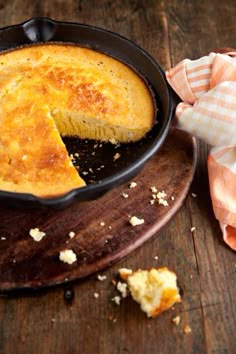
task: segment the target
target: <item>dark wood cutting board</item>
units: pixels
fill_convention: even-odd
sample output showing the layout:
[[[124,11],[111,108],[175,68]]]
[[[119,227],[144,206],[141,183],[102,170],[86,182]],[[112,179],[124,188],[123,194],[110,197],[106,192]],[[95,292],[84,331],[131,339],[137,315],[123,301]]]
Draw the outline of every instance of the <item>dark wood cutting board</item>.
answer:
[[[37,288],[51,286],[87,276],[108,266],[119,260],[141,245],[160,230],[181,206],[188,192],[194,173],[196,158],[196,151],[195,140],[186,133],[175,130],[170,132],[161,150],[149,161],[141,172],[134,180],[138,185],[134,188],[129,188],[128,184],[116,188],[97,200],[93,201],[76,203],[62,210],[44,209],[17,209],[0,207],[0,291],[27,288]],[[160,191],[164,190],[167,195],[168,206],[159,205],[158,203],[150,204],[152,197],[151,186],[155,186]],[[59,252],[65,249],[71,249],[77,254],[77,261],[71,265],[59,261]],[[29,229],[38,228],[47,234],[40,242],[35,242],[29,235]],[[134,227],[129,224],[129,216],[136,216],[145,220],[144,224]],[[71,230],[76,233],[71,240],[68,235]],[[128,198],[123,198],[122,193],[128,193]]]

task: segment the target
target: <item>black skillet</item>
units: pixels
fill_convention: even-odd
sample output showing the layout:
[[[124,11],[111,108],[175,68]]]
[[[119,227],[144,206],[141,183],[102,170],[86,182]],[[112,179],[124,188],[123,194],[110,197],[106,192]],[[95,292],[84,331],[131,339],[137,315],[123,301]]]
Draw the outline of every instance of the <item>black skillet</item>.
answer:
[[[153,91],[158,109],[156,117],[156,123],[146,138],[136,143],[124,144],[118,146],[107,143],[102,144],[92,141],[73,139],[64,139],[69,153],[79,152],[79,160],[74,162],[79,164],[81,176],[89,183],[86,187],[75,189],[60,197],[47,199],[34,196],[29,194],[0,191],[0,200],[4,205],[27,206],[46,206],[63,207],[75,201],[90,200],[97,198],[109,190],[132,179],[142,168],[147,161],[161,146],[167,135],[175,106],[173,93],[167,82],[163,71],[159,64],[145,51],[129,40],[115,33],[99,28],[83,24],[56,21],[48,18],[33,18],[20,24],[0,29],[0,50],[4,50],[34,43],[47,42],[67,42],[74,43],[106,53],[124,62],[129,65],[146,78]],[[114,161],[113,157],[118,152],[122,157]]]

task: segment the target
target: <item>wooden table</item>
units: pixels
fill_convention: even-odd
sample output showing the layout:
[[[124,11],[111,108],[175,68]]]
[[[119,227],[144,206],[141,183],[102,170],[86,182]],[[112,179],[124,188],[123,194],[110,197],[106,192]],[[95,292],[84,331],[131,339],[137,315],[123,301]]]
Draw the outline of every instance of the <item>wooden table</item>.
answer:
[[[98,281],[96,274],[74,283],[32,293],[3,295],[0,298],[0,354],[16,353],[21,354],[71,354],[75,353],[126,354],[152,353],[173,354],[194,353],[231,354],[236,353],[236,261],[235,254],[223,243],[219,226],[213,214],[209,193],[206,165],[207,148],[203,143],[199,143],[197,171],[188,196],[183,206],[168,224],[154,237],[127,257],[101,273],[108,278],[102,282]],[[236,47],[236,8],[234,0],[216,1],[154,1],[102,0],[98,1],[54,0],[48,1],[11,0],[0,3],[0,13],[1,27],[21,22],[33,16],[47,16],[60,20],[82,22],[102,27],[119,33],[134,41],[146,50],[167,69],[186,57],[195,59],[216,48],[223,47]],[[117,307],[110,299],[116,294],[112,280],[116,277],[118,268],[122,267],[139,268],[148,268],[165,264],[176,271],[183,294],[183,302],[155,319],[148,319],[135,303],[130,299],[126,299]],[[181,319],[179,326],[173,324],[172,319],[179,314]],[[184,335],[183,329],[186,325],[191,326],[192,332]],[[195,232],[189,232],[192,226],[196,227]],[[191,192],[198,194],[196,198],[192,197]],[[93,293],[98,293],[99,297],[95,298]]]

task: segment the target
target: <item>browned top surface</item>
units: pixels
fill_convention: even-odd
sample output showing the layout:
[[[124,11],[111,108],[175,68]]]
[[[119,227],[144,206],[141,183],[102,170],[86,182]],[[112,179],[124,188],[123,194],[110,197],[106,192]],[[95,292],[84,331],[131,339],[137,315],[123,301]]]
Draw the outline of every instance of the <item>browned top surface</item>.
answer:
[[[134,353],[141,354],[164,353],[207,353],[228,354],[235,353],[236,343],[235,330],[236,324],[235,291],[236,261],[235,254],[222,242],[220,229],[213,215],[209,194],[206,166],[206,147],[202,142],[199,146],[199,156],[197,169],[191,191],[182,208],[167,226],[148,242],[121,261],[103,272],[107,277],[106,281],[100,282],[93,276],[73,284],[73,297],[70,288],[64,286],[32,294],[4,296],[0,299],[0,353],[31,353],[36,351],[42,353],[88,353],[115,354]],[[166,2],[150,0],[144,1],[92,1],[35,1],[11,0],[0,4],[0,17],[2,26],[22,21],[32,16],[49,16],[61,20],[84,22],[116,31],[133,40],[150,52],[166,69],[186,57],[197,58],[215,48],[224,47],[236,47],[235,22],[236,9],[234,0],[218,1],[199,1],[183,2],[172,0]],[[183,293],[183,302],[154,320],[147,319],[135,303],[128,299],[124,300],[120,306],[115,306],[111,299],[116,293],[110,281],[116,276],[118,267],[147,268],[154,265],[166,265],[176,271]],[[181,320],[179,327],[172,324],[172,317],[180,314]],[[192,332],[187,335],[182,333],[186,323],[191,326]],[[73,226],[73,213],[67,223]],[[194,233],[189,232],[192,226],[197,227]],[[14,220],[15,226],[21,219],[16,217]],[[99,298],[95,299],[93,293],[99,292]],[[197,198],[192,198],[191,192],[197,193]],[[36,221],[32,210],[32,221]]]
[[[77,112],[90,118],[103,120],[104,122],[131,129],[143,129],[149,130],[153,122],[154,109],[151,95],[145,83],[130,67],[107,55],[94,50],[73,45],[65,45],[61,44],[43,44],[28,46],[5,52],[0,56],[2,78],[0,85],[0,94],[5,104],[2,109],[13,115],[19,112],[8,112],[8,101],[15,109],[19,106],[21,101],[26,99],[32,104],[39,101],[41,105],[47,104],[49,112],[55,109],[72,112]],[[13,97],[17,99],[17,106],[14,102]],[[20,112],[24,114],[24,109]]]

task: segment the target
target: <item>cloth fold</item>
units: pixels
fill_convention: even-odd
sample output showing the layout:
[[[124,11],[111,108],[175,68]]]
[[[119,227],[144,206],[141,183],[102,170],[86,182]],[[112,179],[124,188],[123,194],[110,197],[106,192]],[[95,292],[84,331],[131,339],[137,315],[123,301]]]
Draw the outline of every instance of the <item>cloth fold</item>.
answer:
[[[184,130],[201,139],[211,146],[208,158],[208,170],[210,190],[214,213],[220,224],[224,241],[234,250],[236,250],[236,50],[225,54],[213,53],[196,60],[185,59],[166,72],[166,79],[183,102],[179,103],[175,112],[177,124],[177,128]]]

